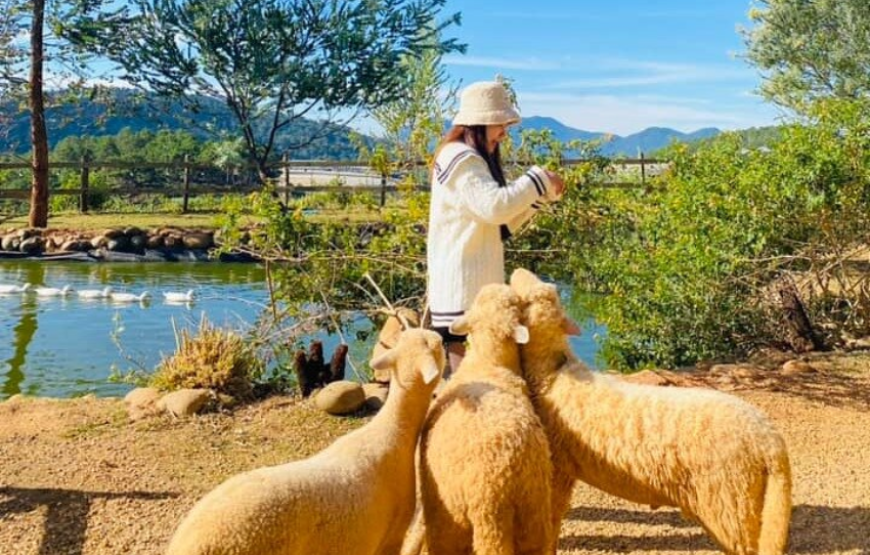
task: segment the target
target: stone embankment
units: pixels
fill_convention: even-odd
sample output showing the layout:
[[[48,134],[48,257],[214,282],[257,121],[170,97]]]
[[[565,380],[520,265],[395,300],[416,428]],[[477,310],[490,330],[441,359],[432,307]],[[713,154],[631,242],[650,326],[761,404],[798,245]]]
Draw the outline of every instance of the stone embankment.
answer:
[[[202,229],[184,229],[172,227],[144,230],[137,227],[126,227],[92,231],[45,230],[28,228],[6,230],[0,237],[0,257],[11,258],[40,258],[55,259],[59,258],[88,259],[112,261],[147,260],[165,261],[184,260],[205,260],[209,258],[209,252],[219,244],[214,231]]]

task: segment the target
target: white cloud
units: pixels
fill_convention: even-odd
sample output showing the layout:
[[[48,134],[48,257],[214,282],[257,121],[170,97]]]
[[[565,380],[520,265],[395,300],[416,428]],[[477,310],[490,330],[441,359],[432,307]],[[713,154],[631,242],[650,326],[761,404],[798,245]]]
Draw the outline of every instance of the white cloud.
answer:
[[[750,75],[745,69],[731,66],[719,65],[706,65],[637,61],[618,59],[601,61],[593,66],[588,64],[584,65],[585,73],[596,72],[596,76],[573,79],[559,79],[547,87],[554,90],[575,89],[633,87],[663,84],[680,84],[747,80]]]
[[[539,71],[551,71],[560,69],[560,65],[551,61],[546,61],[536,58],[502,58],[459,55],[446,55],[443,59],[444,65],[478,67],[484,67],[496,69],[526,70]]]

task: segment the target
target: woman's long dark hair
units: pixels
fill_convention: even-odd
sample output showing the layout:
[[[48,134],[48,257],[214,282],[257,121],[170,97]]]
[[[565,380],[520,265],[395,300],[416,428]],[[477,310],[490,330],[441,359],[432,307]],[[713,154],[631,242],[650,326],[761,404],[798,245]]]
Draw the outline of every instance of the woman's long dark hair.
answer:
[[[493,178],[503,187],[506,183],[501,161],[499,144],[496,147],[491,155],[486,148],[486,125],[472,125],[470,126],[458,125],[451,128],[444,136],[436,152],[437,159],[437,152],[448,143],[457,141],[462,142],[474,148],[485,161]]]

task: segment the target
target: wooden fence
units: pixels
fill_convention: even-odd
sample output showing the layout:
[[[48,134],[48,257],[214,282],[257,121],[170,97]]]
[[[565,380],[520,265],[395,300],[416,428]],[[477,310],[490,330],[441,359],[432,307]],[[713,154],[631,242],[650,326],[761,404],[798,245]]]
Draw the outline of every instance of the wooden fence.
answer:
[[[109,194],[155,194],[181,198],[183,213],[189,212],[189,198],[199,195],[247,193],[262,189],[261,185],[236,185],[229,187],[207,186],[193,186],[191,176],[196,171],[224,172],[228,169],[211,165],[192,162],[186,158],[182,161],[170,162],[98,162],[84,158],[77,162],[60,162],[50,163],[49,170],[68,169],[78,170],[81,185],[77,188],[51,189],[50,196],[79,196],[78,207],[85,214],[89,209],[90,175],[92,170],[105,169],[149,170],[168,170],[178,172],[181,176],[181,187],[151,188],[143,187],[111,189]],[[397,191],[396,176],[375,174],[366,164],[356,161],[331,161],[327,160],[291,161],[286,159],[269,167],[281,172],[274,189],[287,202],[291,196],[313,192],[339,190],[337,185],[314,184],[314,179],[330,181],[339,179],[346,183],[341,189],[351,192],[380,192],[380,205],[384,205],[387,193]],[[638,180],[597,182],[591,185],[601,187],[645,187],[650,175],[661,168],[664,162],[653,159],[647,159],[642,154],[639,158],[611,160],[613,165],[627,168],[638,167]],[[30,189],[0,189],[0,200],[7,199],[28,200],[31,193]],[[32,164],[25,162],[0,162],[0,172],[12,170],[29,169]],[[584,163],[584,159],[569,159],[564,161],[564,165],[569,166]],[[306,176],[310,177],[308,184],[302,183]],[[230,169],[245,169],[251,171],[251,166]]]

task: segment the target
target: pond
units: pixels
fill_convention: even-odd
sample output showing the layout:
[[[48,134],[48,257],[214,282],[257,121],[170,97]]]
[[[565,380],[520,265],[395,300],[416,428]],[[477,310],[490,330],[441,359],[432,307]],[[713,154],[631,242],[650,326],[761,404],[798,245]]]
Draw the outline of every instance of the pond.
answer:
[[[176,330],[196,328],[204,316],[214,325],[243,329],[253,324],[268,301],[263,269],[256,264],[200,262],[96,263],[81,262],[0,260],[0,285],[30,285],[58,288],[68,285],[74,290],[112,288],[114,292],[150,293],[149,301],[120,303],[105,299],[83,299],[74,293],[63,297],[40,297],[32,293],[0,295],[0,400],[18,393],[55,397],[69,397],[91,393],[101,396],[123,396],[133,386],[109,380],[113,373],[144,369],[151,370],[176,348]],[[586,321],[583,335],[571,341],[577,355],[594,367],[597,345],[594,336],[604,331]],[[358,366],[363,365],[371,348],[370,342],[351,344],[350,355]],[[194,302],[166,302],[163,292],[185,292],[194,289]],[[327,355],[341,339],[322,336]],[[370,329],[371,323],[366,320],[355,325]]]

